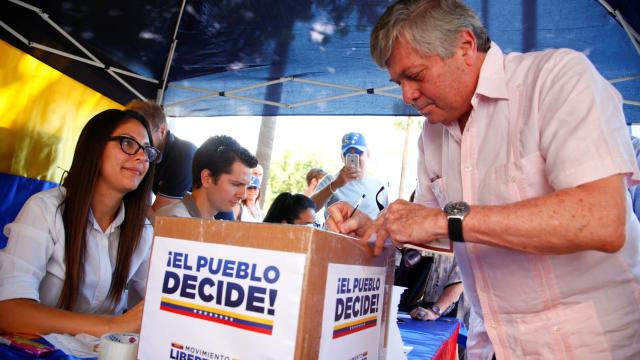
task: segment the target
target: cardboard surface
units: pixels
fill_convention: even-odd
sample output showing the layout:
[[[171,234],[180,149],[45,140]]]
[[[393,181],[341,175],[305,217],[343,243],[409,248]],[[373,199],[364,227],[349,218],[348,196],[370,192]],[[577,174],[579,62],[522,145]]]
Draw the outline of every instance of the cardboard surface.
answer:
[[[156,221],[150,273],[142,325],[139,358],[172,358],[183,353],[204,358],[254,359],[283,358],[308,359],[365,358],[384,353],[386,346],[387,311],[393,283],[393,259],[388,251],[375,258],[370,247],[352,238],[308,227],[277,224],[264,224],[158,217]],[[322,338],[322,329],[344,328],[344,319],[333,323],[330,316],[323,317],[327,310],[335,312],[337,298],[344,297],[334,290],[336,280],[355,274],[374,275],[379,279],[380,285],[376,292],[379,302],[375,313],[366,313],[368,328],[354,331],[355,335],[337,337],[343,342],[350,336],[349,348],[342,347],[340,356],[330,350],[333,339]],[[350,322],[365,323],[356,316]],[[333,268],[329,285],[327,274]],[[320,358],[321,342],[324,349]]]

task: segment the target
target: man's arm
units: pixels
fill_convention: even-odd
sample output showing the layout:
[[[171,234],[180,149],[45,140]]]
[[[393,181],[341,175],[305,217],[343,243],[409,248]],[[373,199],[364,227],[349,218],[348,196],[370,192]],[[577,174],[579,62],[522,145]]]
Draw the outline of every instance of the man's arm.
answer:
[[[319,210],[324,207],[329,199],[333,193],[330,189],[337,190],[332,183],[333,179],[326,184],[327,185],[322,187],[318,186],[318,190],[310,197],[314,203],[317,210]]]
[[[463,292],[463,287],[462,283],[456,283],[446,287],[443,292],[439,298],[434,304],[440,308],[443,313],[447,309],[453,304],[458,301],[460,297]],[[436,314],[430,309],[426,309],[421,307],[417,307],[410,312],[410,315],[414,318],[424,320],[434,320],[440,317],[440,314]],[[422,311],[425,316],[417,316]],[[450,315],[455,317],[455,314]]]
[[[154,212],[161,208],[172,204],[181,200],[178,198],[174,198],[166,197],[160,194],[157,194],[157,195],[154,202],[151,207],[151,208]]]
[[[315,193],[311,197],[315,205],[318,210],[325,206],[333,193],[345,185],[350,181],[362,178],[363,174],[362,169],[353,169],[344,165],[335,179],[330,175],[326,175],[320,182]]]
[[[625,175],[618,174],[542,196],[510,204],[495,206],[471,206],[471,211],[465,218],[463,225],[463,234],[466,242],[497,246],[538,254],[564,254],[587,250],[610,252],[618,251],[624,244],[626,211],[625,201],[626,191]],[[389,206],[386,212],[363,234],[363,239],[369,239],[375,232],[377,236],[375,254],[381,253],[384,241],[390,236],[396,243],[425,243],[448,236],[446,215],[439,209],[428,208],[398,200]]]

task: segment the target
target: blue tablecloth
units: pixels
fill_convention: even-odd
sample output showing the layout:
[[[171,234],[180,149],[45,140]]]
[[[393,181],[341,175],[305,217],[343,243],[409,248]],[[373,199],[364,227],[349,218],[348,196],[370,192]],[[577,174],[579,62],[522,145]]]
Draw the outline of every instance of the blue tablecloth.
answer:
[[[14,349],[0,343],[0,360],[26,360],[33,359],[33,357],[29,356],[25,353],[19,350]],[[66,354],[61,350],[56,350],[47,356],[38,358],[42,360],[75,360],[80,359]],[[32,341],[38,342],[42,344],[51,345],[43,338],[37,338]]]
[[[461,323],[457,318],[440,318],[434,321],[424,321],[409,319],[403,319],[398,324],[403,342],[407,346],[414,346],[408,355],[408,359],[432,359],[442,345],[454,335],[457,328]]]
[[[435,321],[421,321],[409,319],[403,320],[398,324],[399,326],[402,339],[405,345],[414,347],[408,355],[408,359],[431,359],[436,353],[443,343],[452,337],[459,323],[461,326],[458,344],[464,345],[464,342],[460,342],[466,340],[466,331],[457,318],[441,318]],[[10,348],[4,345],[0,345],[0,360],[27,360],[32,358],[19,351]],[[67,355],[60,350],[56,350],[55,352],[46,357],[39,358],[45,360],[65,360],[69,359],[74,360],[79,358]],[[33,340],[44,344],[48,344],[43,338]]]

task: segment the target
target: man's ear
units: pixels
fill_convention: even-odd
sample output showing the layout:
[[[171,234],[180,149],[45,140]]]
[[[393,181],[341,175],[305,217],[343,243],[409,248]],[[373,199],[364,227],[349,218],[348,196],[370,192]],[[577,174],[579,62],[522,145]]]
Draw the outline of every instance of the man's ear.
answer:
[[[211,174],[210,170],[206,169],[202,169],[200,175],[200,179],[203,187],[207,187],[213,182],[213,178],[211,175]]]
[[[167,131],[168,128],[166,123],[164,123],[159,126],[158,130],[161,135],[162,139],[164,139],[166,135]]]
[[[311,179],[309,186],[313,186],[314,187],[318,184],[319,180],[316,178],[312,178],[314,179]]]
[[[459,32],[458,37],[459,42],[458,44],[458,48],[463,58],[465,63],[470,66],[475,63],[478,51],[477,50],[477,40],[473,32],[469,29],[464,29]]]

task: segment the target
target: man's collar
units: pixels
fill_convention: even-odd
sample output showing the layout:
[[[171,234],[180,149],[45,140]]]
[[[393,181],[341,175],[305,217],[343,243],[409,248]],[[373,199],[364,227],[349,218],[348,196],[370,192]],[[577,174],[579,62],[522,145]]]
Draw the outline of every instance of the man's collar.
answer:
[[[505,77],[504,68],[504,55],[499,47],[496,43],[492,42],[489,50],[486,55],[480,71],[477,88],[475,93],[489,98],[508,99],[508,94]]]

